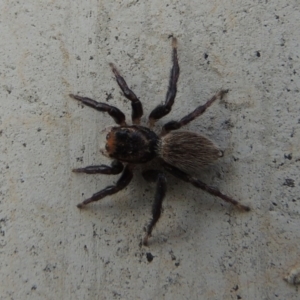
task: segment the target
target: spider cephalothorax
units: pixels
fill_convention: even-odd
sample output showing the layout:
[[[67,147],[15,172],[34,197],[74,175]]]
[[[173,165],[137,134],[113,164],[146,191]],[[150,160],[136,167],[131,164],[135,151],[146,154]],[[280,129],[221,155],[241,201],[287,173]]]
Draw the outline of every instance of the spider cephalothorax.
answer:
[[[151,160],[156,156],[156,152],[159,141],[158,136],[152,131],[149,128],[137,125],[130,126],[113,127],[107,135],[106,140],[107,140],[105,148],[108,157],[124,162],[133,163],[145,163]]]
[[[149,128],[139,125],[143,111],[142,104],[135,94],[129,89],[125,81],[113,64],[109,64],[125,97],[132,102],[132,121],[134,125],[127,125],[125,121],[125,115],[117,108],[104,103],[97,102],[89,98],[71,94],[70,97],[79,101],[86,105],[103,112],[107,112],[119,126],[111,127],[106,137],[106,145],[102,153],[114,160],[110,166],[105,165],[91,166],[83,168],[73,169],[73,172],[92,174],[118,174],[123,173],[115,185],[109,186],[77,205],[81,208],[90,203],[101,199],[109,195],[114,194],[123,189],[129,184],[133,176],[132,170],[134,165],[148,162],[155,158],[159,158],[164,169],[176,177],[190,183],[196,187],[201,189],[230,203],[245,211],[250,211],[249,207],[241,204],[232,198],[221,193],[217,188],[209,186],[190,174],[195,171],[223,156],[223,152],[209,139],[201,135],[185,131],[174,131],[189,123],[202,114],[216,100],[223,97],[227,90],[221,90],[203,105],[199,106],[195,110],[178,121],[170,121],[163,126],[159,136],[151,129],[155,122],[170,112],[176,96],[179,73],[179,67],[177,55],[177,39],[172,37],[172,57],[173,65],[171,70],[168,90],[165,103],[158,106],[149,114]],[[142,173],[145,180],[158,182],[152,210],[152,218],[146,229],[146,234],[143,240],[144,245],[148,245],[148,239],[161,214],[163,200],[166,193],[166,177],[163,171],[157,170],[149,170]]]

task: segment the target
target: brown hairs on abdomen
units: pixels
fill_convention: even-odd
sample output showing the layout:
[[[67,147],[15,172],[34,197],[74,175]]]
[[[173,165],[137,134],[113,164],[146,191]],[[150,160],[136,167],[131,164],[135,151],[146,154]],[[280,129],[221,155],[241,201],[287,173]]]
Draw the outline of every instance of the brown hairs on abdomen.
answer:
[[[223,156],[223,152],[211,141],[205,137],[191,132],[182,131],[178,132],[172,132],[162,137],[159,143],[157,152],[158,156],[162,158],[166,162],[184,171],[193,172],[197,172],[202,167],[206,165],[210,164],[217,159]]]

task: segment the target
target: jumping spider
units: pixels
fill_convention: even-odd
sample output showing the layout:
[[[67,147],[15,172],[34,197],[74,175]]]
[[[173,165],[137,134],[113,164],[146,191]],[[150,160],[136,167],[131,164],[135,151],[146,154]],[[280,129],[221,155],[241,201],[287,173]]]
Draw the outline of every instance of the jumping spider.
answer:
[[[163,125],[160,135],[151,130],[155,122],[169,113],[173,106],[177,90],[177,83],[180,72],[177,55],[177,39],[172,37],[172,61],[173,65],[170,74],[169,85],[164,104],[158,105],[149,115],[149,128],[139,125],[143,110],[141,102],[127,84],[114,65],[110,64],[118,84],[126,98],[131,101],[132,111],[132,125],[127,125],[125,121],[125,115],[116,107],[103,103],[97,102],[89,98],[71,94],[70,97],[99,111],[107,112],[119,126],[111,127],[106,137],[106,146],[102,153],[113,160],[111,166],[104,165],[90,166],[83,168],[72,169],[74,173],[101,174],[118,174],[123,173],[115,185],[108,186],[76,206],[82,208],[89,203],[100,200],[109,195],[115,194],[126,187],[130,182],[133,176],[133,168],[135,164],[145,163],[158,157],[164,169],[176,177],[228,202],[245,211],[249,212],[250,208],[223,194],[217,188],[209,186],[190,174],[195,171],[223,156],[223,152],[211,141],[205,137],[197,134],[185,131],[175,131],[201,115],[210,107],[215,100],[224,96],[229,91],[221,90],[203,105],[199,106],[193,111],[178,121],[171,121]],[[166,177],[163,171],[157,170],[149,170],[142,173],[143,177],[148,181],[156,182],[157,186],[152,211],[152,218],[147,226],[143,244],[147,245],[153,229],[161,215],[162,203],[166,193],[167,185]]]

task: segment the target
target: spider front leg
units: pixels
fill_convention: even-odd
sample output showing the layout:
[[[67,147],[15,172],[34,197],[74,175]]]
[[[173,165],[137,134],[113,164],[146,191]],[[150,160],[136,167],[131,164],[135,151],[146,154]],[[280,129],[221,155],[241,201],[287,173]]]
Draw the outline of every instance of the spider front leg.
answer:
[[[155,170],[148,170],[150,171],[143,172],[143,174],[144,178],[148,181],[157,182],[155,197],[152,208],[152,218],[146,228],[146,233],[143,240],[143,245],[147,246],[148,244],[148,240],[151,235],[152,231],[154,227],[158,221],[161,215],[162,207],[162,203],[166,193],[167,187],[165,174],[159,171]]]
[[[70,97],[74,99],[79,101],[85,105],[89,106],[99,111],[103,112],[107,112],[114,120],[117,124],[122,125],[120,126],[126,125],[125,119],[125,115],[117,108],[108,104],[95,101],[95,100],[77,95],[69,94]]]
[[[221,90],[203,105],[199,106],[192,112],[184,117],[179,121],[171,121],[165,124],[162,129],[162,134],[165,134],[172,130],[176,130],[189,123],[204,113],[208,107],[210,107],[218,98],[222,99],[225,94],[228,93],[228,90]]]
[[[123,164],[120,162],[116,160],[114,160],[111,165],[112,166],[102,165],[95,165],[89,166],[82,168],[77,168],[72,170],[72,172],[78,173],[95,174],[105,174],[109,175],[112,174],[112,175],[121,173],[123,169]]]
[[[156,121],[160,119],[166,115],[171,111],[176,96],[177,90],[177,83],[179,76],[180,71],[177,54],[177,40],[174,36],[172,39],[172,46],[173,50],[172,53],[172,57],[173,65],[170,74],[169,85],[168,90],[166,96],[165,104],[159,105],[150,113],[149,118],[150,127],[152,127]]]
[[[132,118],[133,124],[139,124],[140,122],[141,117],[143,114],[143,109],[142,105],[140,101],[131,89],[129,89],[127,84],[123,77],[120,74],[116,68],[111,62],[110,66],[114,74],[118,84],[126,98],[131,101],[132,111]]]
[[[115,185],[109,186],[102,190],[94,194],[89,198],[85,200],[81,203],[77,205],[78,208],[82,208],[86,205],[92,202],[98,201],[109,195],[115,194],[116,193],[123,189],[129,184],[132,179],[133,175],[132,170],[132,166],[131,165],[127,165],[124,170],[121,176]],[[106,167],[110,168],[107,166],[106,166]]]
[[[182,180],[190,183],[196,187],[201,189],[227,202],[232,204],[238,208],[244,211],[250,211],[250,207],[246,206],[242,204],[230,197],[220,192],[217,188],[213,187],[210,186],[204,183],[200,180],[192,176],[191,176],[177,168],[170,165],[166,163],[163,163],[164,168],[174,176]]]

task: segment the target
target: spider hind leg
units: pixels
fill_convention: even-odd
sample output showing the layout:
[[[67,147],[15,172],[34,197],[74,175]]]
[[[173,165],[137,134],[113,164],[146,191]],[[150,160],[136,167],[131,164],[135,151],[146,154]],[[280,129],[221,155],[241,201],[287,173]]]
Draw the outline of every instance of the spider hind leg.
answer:
[[[196,187],[201,189],[217,197],[218,197],[224,201],[230,203],[239,209],[243,211],[250,211],[250,207],[244,205],[230,197],[222,193],[216,188],[208,185],[204,183],[200,180],[192,176],[191,176],[177,168],[170,165],[166,163],[163,164],[163,165],[165,169],[169,172],[174,176],[182,180],[190,183]]]
[[[195,110],[184,117],[179,121],[171,121],[165,124],[162,129],[162,135],[166,134],[167,133],[172,130],[176,130],[181,128],[181,127],[186,125],[204,113],[208,107],[209,108],[218,98],[222,99],[225,94],[228,93],[228,90],[221,90],[210,99],[203,105],[198,106]]]

